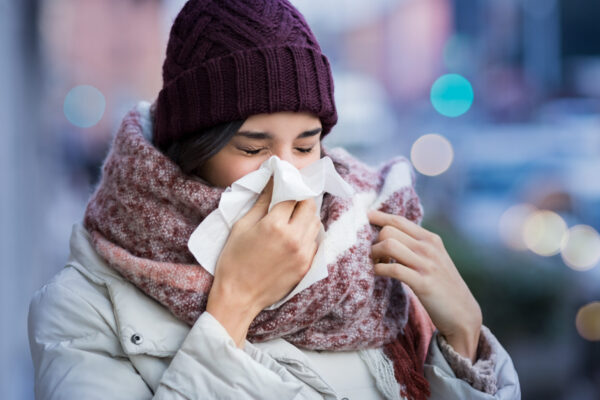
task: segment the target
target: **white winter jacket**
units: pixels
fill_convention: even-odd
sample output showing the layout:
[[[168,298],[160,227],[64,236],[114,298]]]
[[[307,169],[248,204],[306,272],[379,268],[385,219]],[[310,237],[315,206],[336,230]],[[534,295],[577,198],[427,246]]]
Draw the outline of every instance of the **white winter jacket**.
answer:
[[[244,349],[237,348],[225,329],[208,313],[204,312],[192,328],[174,317],[167,309],[135,287],[107,265],[93,249],[87,232],[80,223],[74,225],[71,241],[71,254],[66,267],[33,296],[29,314],[29,339],[35,370],[35,391],[37,399],[237,399],[371,399],[400,398],[397,391],[389,391],[391,380],[396,385],[392,371],[375,369],[357,352],[316,352],[302,350],[281,338],[256,345],[246,341]],[[520,399],[519,381],[510,357],[487,328],[482,327],[482,336],[494,347],[493,360],[487,360],[488,371],[452,352],[447,345],[441,346],[436,332],[431,342],[424,373],[431,386],[431,399]],[[494,393],[484,393],[468,383],[478,379],[476,374],[489,374],[495,381],[497,389]],[[447,359],[452,359],[454,370],[460,370],[461,380],[454,372]]]

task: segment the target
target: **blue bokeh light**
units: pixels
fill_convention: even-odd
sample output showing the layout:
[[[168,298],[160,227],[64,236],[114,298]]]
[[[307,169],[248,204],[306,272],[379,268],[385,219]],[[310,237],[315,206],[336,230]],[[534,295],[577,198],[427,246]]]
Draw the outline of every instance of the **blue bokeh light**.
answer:
[[[471,85],[469,81],[461,75],[457,74],[446,74],[437,79],[432,86],[430,96],[433,107],[441,114],[448,117],[456,117],[461,115],[468,111],[473,103],[474,93]]]
[[[66,96],[63,107],[65,117],[74,125],[79,127],[86,128],[96,125],[101,119],[105,111],[106,103],[104,95],[95,87],[88,85],[79,85],[70,90]]]

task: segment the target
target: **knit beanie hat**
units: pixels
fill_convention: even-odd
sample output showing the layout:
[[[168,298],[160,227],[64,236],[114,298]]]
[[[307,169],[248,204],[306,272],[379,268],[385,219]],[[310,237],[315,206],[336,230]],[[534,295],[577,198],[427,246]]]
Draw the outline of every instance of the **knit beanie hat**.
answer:
[[[164,151],[172,143],[224,122],[243,120],[252,115],[282,111],[311,112],[320,118],[323,128],[322,135],[327,134],[337,121],[333,90],[333,80],[329,63],[303,16],[286,0],[189,0],[177,16],[171,29],[163,70],[163,87],[155,103],[155,131],[153,135],[154,145]]]

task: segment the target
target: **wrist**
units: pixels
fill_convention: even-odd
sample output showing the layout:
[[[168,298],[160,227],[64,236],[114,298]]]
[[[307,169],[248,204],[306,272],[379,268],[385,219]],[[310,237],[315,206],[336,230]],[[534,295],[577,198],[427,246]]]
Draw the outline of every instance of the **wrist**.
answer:
[[[459,354],[475,363],[477,359],[477,352],[481,330],[481,326],[471,329],[465,329],[449,335],[445,334],[444,335],[448,344]]]
[[[243,348],[248,329],[253,320],[260,311],[258,307],[239,301],[239,297],[228,294],[226,290],[220,289],[213,287],[210,292],[207,302],[206,311],[210,313],[226,330],[239,348]]]

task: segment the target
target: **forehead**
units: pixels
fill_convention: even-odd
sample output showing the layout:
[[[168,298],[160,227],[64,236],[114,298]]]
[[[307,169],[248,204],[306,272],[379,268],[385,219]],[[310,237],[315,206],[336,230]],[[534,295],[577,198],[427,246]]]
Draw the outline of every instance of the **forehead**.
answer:
[[[248,117],[244,122],[240,129],[240,130],[269,127],[276,129],[281,129],[295,127],[299,126],[304,127],[316,128],[321,126],[319,118],[312,114],[303,112],[280,112],[268,114],[258,114]]]
[[[321,121],[315,116],[308,113],[282,112],[268,114],[258,114],[247,118],[237,133],[235,137],[245,137],[251,139],[266,139],[285,138],[289,137],[294,138],[302,138],[316,136],[321,132]]]

